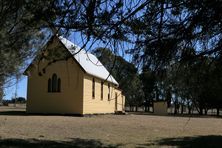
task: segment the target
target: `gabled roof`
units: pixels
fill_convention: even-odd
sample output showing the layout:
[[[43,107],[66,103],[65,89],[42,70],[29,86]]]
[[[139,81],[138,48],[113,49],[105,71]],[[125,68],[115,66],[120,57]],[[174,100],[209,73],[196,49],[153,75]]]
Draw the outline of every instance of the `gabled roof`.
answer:
[[[61,42],[68,50],[73,56],[79,64],[85,71],[87,73],[91,75],[99,78],[103,80],[106,80],[117,85],[118,85],[118,83],[108,71],[103,65],[97,58],[97,57],[92,54],[88,52],[87,53],[85,49],[82,49],[78,46],[73,43],[65,38],[61,36],[59,37],[58,37]]]
[[[97,57],[92,54],[88,52],[87,53],[85,49],[82,49],[78,46],[73,43],[65,38],[61,36],[59,37],[56,36],[59,40],[64,46],[71,54],[75,60],[77,63],[78,61],[78,65],[80,65],[83,70],[90,75],[94,76],[103,80],[105,80],[112,83],[116,85],[118,85],[118,83],[108,71],[103,65],[97,58]],[[25,70],[24,74],[26,74],[27,71],[31,64],[30,64],[26,70]],[[36,59],[32,60],[35,61],[35,60]]]

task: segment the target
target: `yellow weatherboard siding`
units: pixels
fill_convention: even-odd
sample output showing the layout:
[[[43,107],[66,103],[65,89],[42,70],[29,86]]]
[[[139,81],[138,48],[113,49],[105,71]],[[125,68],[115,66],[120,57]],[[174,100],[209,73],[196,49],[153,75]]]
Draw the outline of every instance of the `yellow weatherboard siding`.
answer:
[[[98,78],[94,78],[95,82],[95,98],[92,97],[92,83],[93,77],[87,74],[84,74],[84,86],[83,105],[83,114],[88,114],[111,113],[115,113],[115,111],[119,111],[123,111],[124,106],[123,102],[125,102],[125,98],[122,99],[122,95],[121,91],[116,89],[114,85],[110,83],[110,102],[108,99],[108,82],[106,81],[104,82],[103,87],[103,100],[101,100],[101,82],[102,80]],[[115,108],[115,93],[117,93],[117,106],[117,110]]]
[[[115,111],[124,111],[125,109],[125,105],[124,107],[125,103],[125,97],[120,90],[116,89],[117,97],[117,110]]]
[[[83,93],[83,72],[77,63],[70,58],[69,60],[59,61],[54,63],[47,67],[46,73],[41,76],[38,75],[38,66],[40,70],[48,63],[46,60],[41,62],[34,67],[32,67],[30,71],[30,76],[28,77],[28,81],[27,104],[27,113],[64,113],[71,114],[75,113],[78,114],[82,114],[83,110],[82,109],[83,101],[82,103]],[[57,75],[61,80],[61,92],[51,93],[48,92],[48,79],[52,77],[53,73],[57,74]]]
[[[33,65],[28,68],[26,72],[29,73],[28,78],[27,103],[27,113],[43,113],[48,114],[52,113],[59,114],[89,114],[110,113],[114,113],[117,111],[124,111],[125,101],[125,96],[123,96],[121,91],[117,89],[115,85],[106,81],[104,82],[103,87],[103,98],[101,101],[101,85],[102,79],[95,77],[86,73],[79,64],[79,63],[72,58],[67,59],[69,60],[64,60],[55,62],[49,65],[47,60],[42,60],[39,62],[34,61]],[[51,78],[54,73],[61,79],[61,92],[48,92],[48,79]],[[45,52],[46,53],[56,47],[56,50],[67,51],[66,47],[65,49],[56,37],[48,46]],[[93,99],[92,93],[92,89],[93,77],[95,81],[95,95]],[[108,84],[110,84],[110,100],[108,100]],[[45,73],[41,70],[47,66]],[[40,77],[39,72],[41,72],[41,76]]]
[[[82,114],[82,108],[83,84],[83,73],[80,69],[73,61],[69,60],[70,61],[57,62],[53,64],[47,69],[46,73],[41,76],[40,77],[36,71],[32,72],[28,79],[28,93],[27,112],[32,113],[73,113]],[[61,82],[61,92],[49,93],[48,90],[48,78],[50,78],[54,72],[55,73],[56,73],[59,78],[60,76]],[[64,71],[68,71],[65,74]]]

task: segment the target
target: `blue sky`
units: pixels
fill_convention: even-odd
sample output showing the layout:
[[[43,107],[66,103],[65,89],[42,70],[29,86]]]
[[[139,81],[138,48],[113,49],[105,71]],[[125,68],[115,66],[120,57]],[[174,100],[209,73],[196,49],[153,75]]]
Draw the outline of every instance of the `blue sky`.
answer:
[[[27,76],[22,76],[19,81],[18,85],[17,94],[18,97],[25,97],[26,99],[27,89]],[[15,85],[12,86],[5,89],[5,95],[4,99],[10,100],[11,98],[15,96]]]

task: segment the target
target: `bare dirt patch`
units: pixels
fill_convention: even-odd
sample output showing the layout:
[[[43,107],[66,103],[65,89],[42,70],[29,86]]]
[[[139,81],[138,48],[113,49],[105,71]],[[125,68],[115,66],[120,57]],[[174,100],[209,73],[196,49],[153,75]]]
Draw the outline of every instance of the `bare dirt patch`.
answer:
[[[198,118],[164,116],[142,115],[100,115],[88,117],[62,116],[55,116],[29,115],[25,114],[25,108],[19,107],[0,107],[0,146],[3,147],[70,147],[145,147],[173,146],[180,147],[201,146],[202,143],[205,147],[210,146],[221,147],[222,143],[222,118]]]

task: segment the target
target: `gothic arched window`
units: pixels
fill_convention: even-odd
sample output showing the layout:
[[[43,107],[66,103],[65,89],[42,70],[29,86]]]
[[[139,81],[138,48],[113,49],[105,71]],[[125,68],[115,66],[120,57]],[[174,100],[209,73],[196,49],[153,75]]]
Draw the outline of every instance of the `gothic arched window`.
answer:
[[[108,83],[108,101],[110,101],[110,83]]]
[[[93,77],[92,86],[92,96],[94,100],[95,97],[95,79]]]
[[[52,92],[57,92],[57,76],[58,75],[54,74],[52,76]]]
[[[49,78],[48,81],[48,92],[61,92],[61,79],[57,77],[58,76],[54,73],[52,76],[52,78]]]

